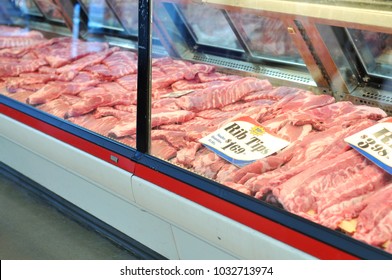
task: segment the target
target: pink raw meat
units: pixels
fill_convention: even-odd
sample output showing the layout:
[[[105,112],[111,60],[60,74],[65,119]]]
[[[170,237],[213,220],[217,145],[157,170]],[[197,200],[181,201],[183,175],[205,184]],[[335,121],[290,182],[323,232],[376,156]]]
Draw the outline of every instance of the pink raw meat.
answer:
[[[189,142],[184,138],[186,137],[186,133],[182,131],[175,131],[163,130],[155,129],[151,131],[151,139],[154,140],[164,140],[168,143],[173,147],[177,149],[181,149],[187,146],[187,142]]]
[[[114,78],[119,78],[126,75],[133,74],[137,73],[137,58],[135,54],[131,52],[127,51],[117,51],[112,54],[103,60],[102,63],[106,65],[109,69],[111,73]]]
[[[274,118],[279,115],[281,115],[290,112],[297,112],[309,110],[325,106],[331,104],[335,102],[334,98],[328,95],[316,95],[311,92],[307,91],[300,91],[285,96],[279,100],[266,110],[262,110],[259,114],[257,120],[261,123]]]
[[[197,151],[202,148],[202,144],[198,142],[188,141],[185,143],[185,147],[181,149],[177,152],[176,161],[177,164],[180,164],[187,168],[192,166],[194,161],[195,161]]]
[[[243,98],[244,101],[251,101],[255,100],[264,99],[279,100],[286,96],[295,94],[303,90],[291,87],[280,86],[282,87],[276,87],[272,89],[267,89],[259,91],[254,91],[256,92],[251,93]]]
[[[46,61],[38,59],[32,60],[34,59],[26,60],[21,60],[13,62],[6,62],[4,63],[0,62],[0,77],[12,77],[19,76],[21,73],[34,72],[40,67],[46,64]]]
[[[69,118],[68,121],[70,121],[85,128],[93,131],[99,134],[106,136],[108,136],[108,133],[111,128],[116,125],[119,121],[118,119],[112,116],[105,117],[97,119],[92,115],[91,114],[87,114],[87,115]]]
[[[10,48],[21,47],[29,47],[27,46],[35,45],[44,41],[46,41],[47,40],[42,38],[26,37],[8,37],[0,36],[0,49]]]
[[[134,117],[136,115],[135,114],[125,111],[119,110],[109,106],[102,106],[104,107],[99,107],[95,109],[94,116],[95,118],[99,118],[107,116],[113,116],[117,118],[118,119],[129,119]],[[120,106],[124,106],[126,105],[122,105]]]
[[[14,92],[19,88],[27,85],[48,83],[46,82],[56,80],[57,76],[55,75],[47,74],[43,74],[35,72],[33,73],[27,73],[21,74],[17,77],[13,79],[11,79],[6,83],[6,87],[9,92]]]
[[[363,195],[376,189],[376,188],[385,184],[391,179],[390,175],[380,169],[364,157],[354,150],[351,150],[341,154],[334,158],[327,161],[323,161],[289,179],[278,188],[274,188],[273,192],[286,209],[294,213],[307,212],[314,209],[318,214],[324,208],[353,197]],[[368,181],[364,181],[362,175],[366,174],[372,179]]]
[[[108,50],[108,44],[99,42],[86,42],[78,40],[73,40],[70,38],[68,42],[64,42],[56,47],[56,45],[52,46],[49,52],[45,56],[46,61],[50,64],[50,66],[54,68],[58,68],[70,63],[75,60],[79,59],[85,56],[90,54],[102,52]]]
[[[156,139],[158,140],[151,140],[151,154],[157,157],[161,158],[165,160],[168,160],[176,156],[177,150],[166,142],[167,141],[160,139]]]
[[[215,81],[232,81],[236,80],[241,79],[241,76],[233,75],[228,75],[221,73],[215,72],[207,73],[203,73],[201,72],[197,74],[197,78],[199,79],[201,83],[207,83]]]
[[[59,82],[57,81],[49,83],[39,90],[33,94],[27,99],[27,103],[32,105],[36,105],[44,103],[49,101],[55,99],[64,94],[75,95],[84,90],[90,89],[98,83],[98,81],[94,80],[83,82]]]
[[[133,75],[127,75],[120,78],[116,80],[121,86],[130,91],[136,91],[137,89],[137,75],[135,74]]]
[[[48,113],[58,117],[60,118],[64,118],[65,115],[69,108],[71,104],[64,98],[59,98],[54,100],[53,100],[46,103],[38,106],[37,108]]]
[[[164,110],[158,109],[152,109],[151,126],[155,127],[166,124],[180,123],[185,122],[193,118],[194,118],[194,113],[187,111],[183,110],[173,111],[162,109]],[[111,137],[118,137],[129,136],[135,134],[136,130],[136,122],[132,121],[123,121],[113,128],[110,132]]]
[[[215,108],[220,108],[224,106],[232,103],[239,100],[243,97],[252,92],[264,89],[271,88],[271,84],[266,80],[261,80],[254,78],[244,78],[239,80],[231,82],[225,82],[223,86],[215,87],[211,89],[200,90],[186,96],[183,96],[178,99],[177,104],[182,108],[188,110],[194,111],[198,111],[210,109]]]
[[[367,198],[362,203],[365,209],[361,211],[358,216],[356,230],[353,237],[366,242],[370,244],[378,246],[392,239],[392,215],[391,217],[392,210],[391,206],[392,202],[392,184],[389,183]]]
[[[253,192],[257,192],[256,197],[258,198],[263,196],[269,190],[279,191],[280,185],[293,176],[313,167],[317,163],[321,160],[327,160],[347,151],[350,147],[343,139],[376,123],[370,120],[361,120],[356,125],[343,129],[338,126],[332,128],[318,133],[311,133],[304,137],[302,141],[293,142],[292,154],[289,161],[287,161],[283,167],[273,171],[257,176],[246,182],[246,184]]]
[[[74,61],[70,64],[68,64],[59,68],[57,68],[56,73],[60,74],[65,73],[72,72],[76,72],[76,73],[82,70],[86,67],[98,64],[107,57],[114,52],[119,50],[119,48],[115,47],[108,49],[100,52],[89,54],[81,58]]]
[[[135,94],[128,93],[124,90],[119,90],[119,85],[115,83],[105,83],[99,85],[99,86],[80,93],[79,96],[83,98],[77,103],[72,105],[66,115],[67,119],[69,117],[79,116],[90,112],[99,107],[103,106],[126,105],[132,105],[135,101]]]
[[[339,124],[347,126],[353,121],[360,119],[366,119],[378,120],[387,116],[387,114],[382,110],[378,108],[368,106],[360,105],[354,105],[350,102],[344,101],[330,104],[329,105],[310,110],[298,112],[291,113],[289,117],[290,121],[291,122],[296,125],[307,124],[312,124],[313,127],[319,130],[322,130]]]
[[[195,159],[192,163],[193,170],[199,174],[211,179],[215,179],[219,171],[226,163],[226,161],[216,154],[205,148],[203,148],[196,153]]]

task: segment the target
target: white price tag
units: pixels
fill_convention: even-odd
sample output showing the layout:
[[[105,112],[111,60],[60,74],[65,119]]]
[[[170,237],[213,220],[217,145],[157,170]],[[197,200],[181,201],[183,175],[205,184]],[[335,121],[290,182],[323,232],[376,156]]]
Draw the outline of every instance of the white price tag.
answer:
[[[224,125],[224,126],[199,140],[203,144],[218,155],[233,164],[239,167],[242,167],[262,158],[266,157],[280,150],[289,145],[289,142],[273,135],[269,133],[258,123],[250,117],[241,117]]]
[[[363,155],[385,170],[392,175],[392,120],[388,120],[388,121],[375,124],[375,125],[355,134],[345,138],[345,141]]]

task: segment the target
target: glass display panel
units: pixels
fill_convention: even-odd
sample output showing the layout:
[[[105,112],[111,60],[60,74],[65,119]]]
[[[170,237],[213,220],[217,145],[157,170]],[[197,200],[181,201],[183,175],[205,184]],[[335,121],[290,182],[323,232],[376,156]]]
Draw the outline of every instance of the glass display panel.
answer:
[[[303,2],[313,4],[318,4],[329,5],[347,7],[352,7],[366,9],[374,9],[391,10],[392,6],[390,0],[374,0],[370,1],[366,0],[316,0],[290,0],[288,1],[297,2]]]
[[[137,56],[136,52],[111,46],[104,37],[97,34],[88,38],[88,42],[78,38],[78,34],[72,37],[65,36],[61,33],[56,33],[57,29],[43,32],[12,26],[0,26],[0,90],[1,94],[71,123],[82,127],[104,137],[108,137],[132,147],[136,147],[135,140],[130,136],[135,133],[136,125],[136,93],[137,71]],[[127,135],[119,137],[118,129],[124,121],[127,125]],[[105,19],[105,8],[98,11],[100,19]],[[106,1],[84,1],[84,3],[95,4],[103,3]]]
[[[185,6],[181,6],[180,10],[184,16],[186,21],[194,36],[197,43],[231,49],[241,49],[236,37],[227,20],[221,10],[204,5],[190,4]],[[213,22],[210,20],[213,19]]]
[[[49,19],[57,21],[64,22],[63,16],[62,15],[58,6],[55,2],[55,0],[35,0],[39,8],[45,16]]]
[[[37,15],[42,16],[42,14],[33,0],[15,0],[14,2],[17,7],[24,13],[26,14]]]
[[[340,74],[349,88],[350,92],[356,88],[358,84],[357,80],[358,72],[355,65],[354,61],[350,60],[350,56],[345,52],[347,51],[344,45],[344,40],[348,40],[347,37],[342,36],[343,30],[342,28],[338,28],[339,34],[335,34],[336,27],[332,27],[327,25],[321,25],[320,23],[317,27],[323,39],[323,41],[327,47],[331,55],[331,57],[336,65]],[[332,83],[338,84],[335,79],[332,75],[331,80]]]
[[[377,190],[391,192],[392,176],[364,159],[360,154],[350,148],[343,138],[374,124],[388,115],[381,109],[337,100],[329,94],[321,94],[292,85],[283,87],[271,79],[240,72],[230,71],[205,62],[192,62],[172,57],[154,57],[152,63],[151,154],[176,166],[221,184],[223,188],[229,188],[334,230],[342,231],[345,222],[357,217],[365,217],[369,212],[358,213],[354,211],[355,204],[365,194],[378,196]],[[246,36],[246,42],[253,54],[283,60],[287,63],[303,63],[282,21],[243,14],[237,21],[230,12],[235,27],[241,26]],[[220,47],[222,62],[227,58],[223,45],[235,46],[238,42],[230,40],[226,45],[218,33],[214,41],[209,41],[197,33],[203,32],[213,38],[213,31],[209,34],[207,18],[219,18],[214,14],[208,17],[205,5],[192,19],[193,5],[180,9],[198,42]],[[320,26],[320,31],[340,69],[348,79],[352,79],[351,63],[342,50],[340,40],[329,26]],[[374,173],[378,187],[372,190],[367,189],[369,178],[361,172],[363,168]],[[367,243],[372,234],[359,232],[353,237]],[[350,212],[350,219],[340,214],[345,211]],[[216,32],[222,30],[217,19]],[[376,247],[386,249],[380,241]],[[173,37],[172,41],[180,40],[181,36]],[[348,196],[335,196],[344,192]],[[276,136],[270,143],[269,136]],[[285,141],[287,146],[278,146]]]
[[[83,4],[84,8],[89,20],[88,25],[89,28],[107,28],[114,29],[123,30],[120,23],[115,16],[112,11],[108,6],[105,0],[80,0]]]
[[[357,52],[366,70],[367,74],[384,78],[392,79],[392,35],[390,34],[353,29],[347,29],[350,35],[353,43]]]
[[[286,27],[280,19],[269,18],[252,14],[238,13],[230,13],[232,18],[239,30],[244,31],[241,35],[244,39],[249,49],[254,56],[261,58],[287,63],[292,63],[305,65]]]
[[[138,0],[107,0],[107,2],[111,7],[121,22],[122,24],[127,30],[130,34],[136,35],[138,30]]]

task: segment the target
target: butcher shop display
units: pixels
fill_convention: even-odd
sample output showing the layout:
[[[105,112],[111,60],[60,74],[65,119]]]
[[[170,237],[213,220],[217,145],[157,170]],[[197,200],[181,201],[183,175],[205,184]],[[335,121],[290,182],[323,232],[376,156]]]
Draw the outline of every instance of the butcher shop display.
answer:
[[[152,61],[151,153],[155,156],[250,196],[332,229],[342,231],[342,223],[355,222],[355,231],[346,233],[354,238],[392,253],[392,176],[352,148],[344,139],[349,136],[388,119],[387,114],[381,109],[364,105],[356,105],[348,101],[336,101],[332,96],[298,88],[273,85],[269,80],[220,72],[212,65],[192,63],[167,57],[154,57]],[[69,38],[57,38],[47,39],[39,32],[5,26],[0,26],[0,92],[4,95],[102,135],[132,147],[136,147],[137,54],[99,42],[90,42]],[[281,150],[242,167],[230,163],[203,145],[199,140],[239,117],[247,117],[258,123],[260,127],[290,143]],[[118,5],[122,1],[111,1]]]

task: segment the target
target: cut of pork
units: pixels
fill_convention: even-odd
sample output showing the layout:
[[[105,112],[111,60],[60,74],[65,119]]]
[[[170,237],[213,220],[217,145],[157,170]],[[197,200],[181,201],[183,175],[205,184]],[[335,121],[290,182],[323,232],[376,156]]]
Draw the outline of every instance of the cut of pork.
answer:
[[[54,68],[58,68],[70,63],[73,61],[83,57],[89,54],[97,53],[105,51],[109,47],[107,43],[95,42],[86,42],[78,40],[73,40],[70,38],[68,42],[63,42],[62,44],[54,45],[50,48],[49,52],[45,56],[46,61],[50,64],[50,66]]]
[[[293,143],[294,149],[288,150],[293,154],[287,157],[291,159],[286,162],[284,166],[278,169],[262,174],[247,181],[246,184],[253,192],[257,192],[256,197],[258,198],[263,196],[268,190],[274,190],[275,193],[279,191],[280,185],[290,178],[308,169],[312,169],[314,165],[323,160],[328,160],[335,157],[348,150],[351,147],[343,140],[348,136],[371,126],[375,124],[375,121],[367,120],[360,120],[356,125],[343,129],[340,126],[336,126],[324,131],[316,133],[310,133],[301,140]]]
[[[114,47],[107,50],[96,53],[89,54],[81,58],[76,60],[69,64],[63,66],[59,68],[57,68],[56,73],[61,74],[69,72],[75,72],[77,73],[82,70],[86,67],[98,64],[104,60],[107,57],[114,52],[119,50],[119,48],[115,47]]]
[[[43,74],[35,72],[33,73],[28,73],[20,74],[19,77],[15,77],[14,79],[10,79],[6,84],[6,87],[9,92],[15,92],[19,88],[23,88],[23,86],[25,86],[35,84],[41,84],[46,83],[54,80],[58,77],[56,75],[48,74]]]
[[[183,110],[173,111],[165,109],[153,109],[151,117],[151,127],[153,128],[161,125],[178,123],[182,123],[191,120],[195,116],[193,112]],[[110,132],[110,137],[121,137],[134,135],[136,132],[136,121],[128,121],[124,120],[113,128]]]
[[[78,103],[72,105],[68,112],[67,111],[66,117],[70,117],[79,116],[90,112],[99,107],[106,106],[125,105],[129,105],[134,104],[136,97],[136,93],[127,93],[121,86],[116,83],[103,83],[96,87],[82,92],[78,95],[82,98]]]
[[[10,48],[21,47],[27,47],[41,43],[47,40],[42,38],[26,37],[6,37],[0,36],[0,49]]]
[[[180,107],[187,110],[196,111],[194,112],[210,109],[217,108],[221,108],[229,104],[231,104],[239,100],[243,97],[252,92],[270,88],[272,88],[271,84],[266,80],[261,80],[254,78],[244,78],[239,80],[231,82],[226,82],[221,86],[217,86],[211,89],[210,88],[202,90],[196,91],[194,93],[184,96],[180,97],[177,102]]]
[[[137,56],[133,53],[129,51],[117,51],[112,54],[103,60],[102,63],[107,66],[111,74],[114,78],[118,78],[122,77],[126,75],[133,74],[137,73]]]
[[[81,91],[89,89],[99,83],[95,80],[90,80],[85,82],[61,82],[57,81],[51,82],[47,84],[42,88],[31,95],[29,97],[26,102],[32,105],[36,105],[44,103],[49,101],[55,99],[64,94],[73,95],[80,93]]]
[[[376,246],[380,246],[389,241],[392,241],[392,207],[391,209],[392,201],[392,184],[388,184],[364,200],[365,208],[360,213],[358,217],[356,230],[353,236],[355,238]]]
[[[88,129],[101,135],[108,136],[108,133],[111,128],[116,125],[119,121],[118,119],[112,116],[109,116],[97,119],[92,115],[91,114],[87,114],[87,115],[69,118],[68,121],[81,126]]]
[[[151,154],[156,156],[162,159],[166,160],[170,160],[170,159],[175,157],[177,152],[177,150],[164,140],[160,139],[153,139],[155,140],[151,140]]]
[[[28,60],[26,60],[28,59],[11,62],[0,63],[0,77],[14,77],[18,76],[23,73],[34,72],[39,68],[42,66],[47,64],[45,60],[37,59],[33,60],[33,59]]]

